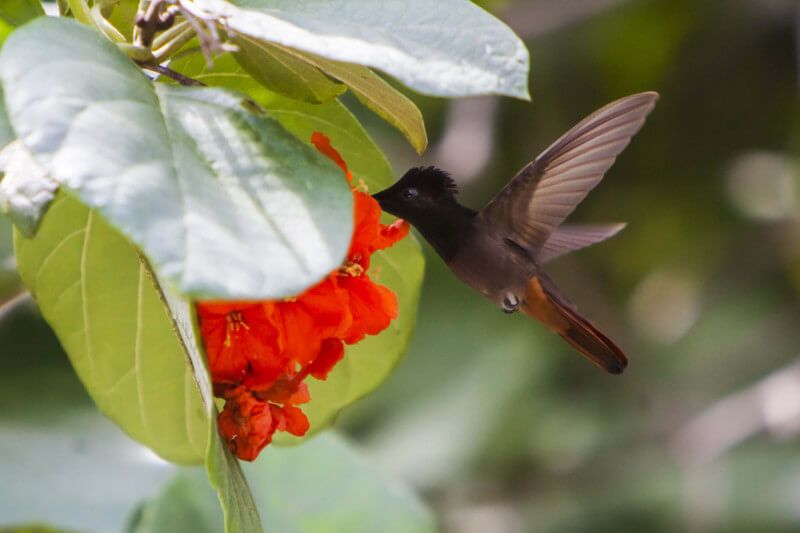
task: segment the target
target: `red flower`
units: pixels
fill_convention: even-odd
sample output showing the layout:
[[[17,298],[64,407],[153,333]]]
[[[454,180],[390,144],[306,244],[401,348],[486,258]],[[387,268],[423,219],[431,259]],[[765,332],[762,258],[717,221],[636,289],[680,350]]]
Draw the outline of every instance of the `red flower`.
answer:
[[[205,344],[210,370],[215,382],[236,383],[245,377],[253,361],[275,363],[269,369],[261,365],[260,372],[274,374],[272,379],[276,379],[283,371],[283,365],[278,365],[280,349],[277,330],[267,318],[261,305],[253,303],[238,303],[234,302],[220,303],[209,302],[198,304],[201,332]]]
[[[275,431],[285,431],[300,437],[309,430],[309,421],[298,406],[310,400],[305,380],[309,376],[323,380],[344,356],[344,344],[355,344],[368,335],[374,335],[385,329],[398,314],[397,298],[391,290],[373,282],[366,273],[372,253],[390,246],[408,234],[409,226],[403,220],[390,225],[380,224],[381,210],[379,204],[368,194],[354,189],[354,230],[346,262],[323,281],[295,298],[285,300],[241,303],[231,302],[209,302],[196,304],[216,396],[226,398],[225,406],[218,418],[218,427],[230,448],[240,459],[251,461],[271,441]],[[311,139],[319,151],[331,158],[345,173],[350,182],[352,177],[344,161],[323,134],[315,132]]]

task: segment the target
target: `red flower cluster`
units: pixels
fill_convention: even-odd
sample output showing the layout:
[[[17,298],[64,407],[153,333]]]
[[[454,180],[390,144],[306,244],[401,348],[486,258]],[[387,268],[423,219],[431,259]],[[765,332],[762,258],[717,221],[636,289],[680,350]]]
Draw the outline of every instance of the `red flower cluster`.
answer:
[[[381,208],[370,195],[353,189],[355,228],[346,262],[317,285],[297,297],[281,301],[234,302],[203,302],[197,304],[198,317],[216,395],[226,400],[218,419],[219,430],[231,449],[240,459],[252,461],[271,440],[276,431],[285,431],[298,436],[304,435],[309,427],[308,419],[298,406],[311,400],[304,381],[308,375],[323,380],[344,355],[344,344],[355,344],[368,335],[374,335],[386,328],[398,313],[396,296],[391,290],[373,282],[366,273],[372,253],[390,246],[405,236],[410,228],[403,220],[388,226],[380,223]],[[312,136],[312,143],[341,167],[350,182],[352,178],[344,161],[323,134],[316,132]]]

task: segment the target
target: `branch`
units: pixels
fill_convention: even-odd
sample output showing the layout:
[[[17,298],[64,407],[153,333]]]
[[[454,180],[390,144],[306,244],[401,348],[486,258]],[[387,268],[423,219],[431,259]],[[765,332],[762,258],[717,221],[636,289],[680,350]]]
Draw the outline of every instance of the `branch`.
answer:
[[[145,62],[137,62],[141,68],[154,72],[172,79],[184,86],[195,87],[204,87],[206,85],[200,81],[184,75],[169,68],[161,65]]]

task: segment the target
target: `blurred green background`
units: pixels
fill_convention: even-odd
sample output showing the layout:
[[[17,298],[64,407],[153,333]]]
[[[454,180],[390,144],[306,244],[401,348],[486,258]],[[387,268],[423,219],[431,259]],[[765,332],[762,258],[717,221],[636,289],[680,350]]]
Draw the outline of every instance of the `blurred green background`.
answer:
[[[403,480],[423,496],[445,531],[796,531],[800,529],[800,110],[799,92],[800,6],[792,0],[521,0],[482,2],[521,35],[532,53],[531,103],[491,97],[448,101],[413,96],[426,118],[432,145],[421,161],[398,135],[366,112],[361,117],[390,156],[397,174],[422,162],[450,170],[461,185],[463,203],[479,208],[524,164],[586,114],[620,96],[653,89],[663,96],[647,123],[604,180],[569,220],[588,222],[627,221],[627,229],[611,241],[554,262],[548,270],[580,308],[627,351],[631,365],[622,376],[606,376],[537,325],[520,316],[507,316],[458,283],[429,249],[426,279],[414,343],[394,375],[376,392],[347,410],[337,423],[387,475]],[[37,428],[61,423],[70,433],[54,463],[91,450],[93,423],[79,418],[89,405],[55,340],[31,306],[22,304],[0,322],[0,350],[2,354],[0,432],[29,428],[16,445],[2,439],[5,456],[52,439]],[[10,251],[10,227],[0,219],[0,300],[19,292]],[[119,490],[150,497],[157,488],[141,481],[142,470],[114,468]],[[0,499],[25,501],[19,487],[5,487]],[[125,497],[100,487],[126,517]],[[102,441],[126,447],[125,439],[113,435]]]

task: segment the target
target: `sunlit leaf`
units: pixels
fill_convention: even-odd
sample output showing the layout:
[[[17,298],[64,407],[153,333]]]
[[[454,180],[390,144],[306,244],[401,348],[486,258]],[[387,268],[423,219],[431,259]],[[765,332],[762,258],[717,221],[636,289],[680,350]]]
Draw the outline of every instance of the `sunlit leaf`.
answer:
[[[316,67],[273,44],[244,37],[234,40],[240,51],[235,54],[237,60],[253,78],[270,90],[289,97],[313,103],[321,103],[336,97],[346,91],[346,86],[328,77]]]
[[[185,463],[206,462],[210,481],[218,491],[226,517],[227,531],[258,531],[260,526],[250,494],[238,464],[221,442],[215,425],[216,410],[204,361],[197,344],[191,305],[168,291],[154,277],[149,267],[132,246],[97,214],[62,192],[49,210],[36,237],[28,240],[17,234],[15,240],[19,269],[25,283],[36,299],[42,314],[54,330],[85,387],[99,408],[130,435],[168,460]]]
[[[153,281],[133,247],[99,216],[62,192],[51,206],[35,238],[27,239],[18,234],[15,239],[18,267],[25,284],[35,297],[42,313],[56,333],[81,380],[99,408],[135,439],[146,444],[164,458],[179,462],[197,462],[204,459],[207,445],[208,419],[202,406],[192,374]]]
[[[368,68],[361,65],[340,62],[331,60],[312,54],[293,51],[296,54],[348,86],[362,103],[385,120],[397,128],[409,141],[417,152],[421,154],[427,146],[427,136],[422,115],[414,103]],[[288,47],[286,52],[292,52]]]
[[[197,0],[199,4],[218,15],[221,24],[236,33],[324,56],[329,59],[373,67],[393,76],[409,87],[423,93],[448,97],[485,94],[499,94],[528,99],[528,52],[521,40],[504,24],[467,0],[406,0],[388,3],[380,0],[342,0],[335,2],[298,2],[294,0]]]
[[[116,47],[95,31],[65,19],[41,18],[16,31],[0,51],[0,78],[4,86],[8,114],[15,133],[52,178],[64,185],[121,231],[144,252],[159,274],[186,294],[210,298],[279,298],[299,293],[337,267],[346,253],[352,228],[352,198],[337,166],[292,136],[274,120],[253,115],[241,105],[241,98],[218,89],[186,88],[151,83]]]

